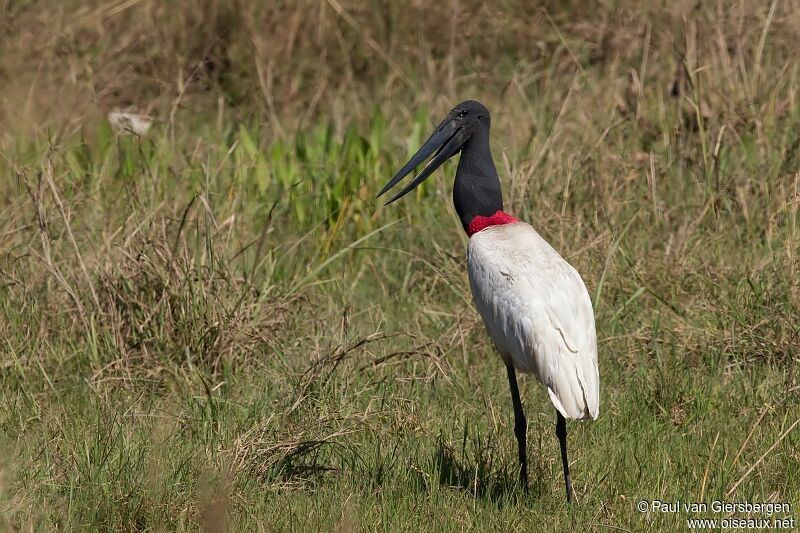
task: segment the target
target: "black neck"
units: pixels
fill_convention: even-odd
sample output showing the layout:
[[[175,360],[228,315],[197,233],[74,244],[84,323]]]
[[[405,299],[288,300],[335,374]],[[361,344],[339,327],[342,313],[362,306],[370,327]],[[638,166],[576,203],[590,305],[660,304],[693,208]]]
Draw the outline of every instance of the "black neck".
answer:
[[[480,215],[488,217],[503,209],[502,195],[500,183],[492,157],[489,144],[489,127],[478,129],[470,138],[462,149],[455,180],[453,192],[453,202],[465,232],[471,220],[476,216]]]

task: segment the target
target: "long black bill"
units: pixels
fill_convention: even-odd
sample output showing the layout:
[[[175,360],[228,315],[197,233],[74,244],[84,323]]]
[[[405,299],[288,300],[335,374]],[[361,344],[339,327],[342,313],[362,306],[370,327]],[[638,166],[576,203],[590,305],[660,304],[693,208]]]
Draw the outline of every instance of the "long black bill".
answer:
[[[418,151],[397,173],[383,188],[377,196],[379,197],[393,187],[434,152],[437,152],[423,169],[406,187],[384,204],[387,206],[413,190],[436,170],[446,160],[460,150],[463,141],[459,134],[460,130],[452,120],[447,120],[439,126]]]

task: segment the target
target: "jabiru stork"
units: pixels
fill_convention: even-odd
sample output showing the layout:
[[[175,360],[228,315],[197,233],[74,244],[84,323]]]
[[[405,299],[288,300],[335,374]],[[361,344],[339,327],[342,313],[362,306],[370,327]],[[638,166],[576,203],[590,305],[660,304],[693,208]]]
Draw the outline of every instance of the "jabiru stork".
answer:
[[[514,430],[518,446],[520,483],[527,493],[526,421],[517,384],[516,371],[533,374],[546,387],[556,411],[556,435],[559,441],[567,502],[573,500],[567,449],[566,419],[596,419],[599,413],[599,377],[595,323],[591,300],[579,273],[564,259],[528,224],[517,219],[504,211],[501,187],[490,149],[490,112],[481,102],[467,100],[454,107],[418,151],[379,192],[379,198],[433,154],[429,162],[410,183],[385,204],[390,204],[413,190],[449,158],[461,151],[453,188],[453,202],[463,228],[469,238],[467,254],[467,270],[474,302],[490,336],[506,367],[515,416]]]

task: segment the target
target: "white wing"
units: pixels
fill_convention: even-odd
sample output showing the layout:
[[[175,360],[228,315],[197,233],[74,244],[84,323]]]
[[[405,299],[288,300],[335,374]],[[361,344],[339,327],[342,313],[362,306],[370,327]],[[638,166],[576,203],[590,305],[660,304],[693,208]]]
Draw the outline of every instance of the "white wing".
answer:
[[[597,418],[599,411],[599,380],[595,324],[591,301],[580,275],[527,223],[515,223],[490,227],[470,237],[467,257],[469,278],[475,303],[498,350],[506,363],[523,372],[533,373],[545,385],[556,408],[565,417],[578,419]]]

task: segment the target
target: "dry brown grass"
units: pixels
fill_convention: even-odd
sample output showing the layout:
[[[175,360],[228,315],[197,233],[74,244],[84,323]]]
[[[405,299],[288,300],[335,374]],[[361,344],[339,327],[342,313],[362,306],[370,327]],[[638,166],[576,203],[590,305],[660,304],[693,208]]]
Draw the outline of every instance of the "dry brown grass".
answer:
[[[569,101],[570,126],[580,131],[592,122],[590,110],[615,106],[623,113],[643,111],[641,100],[670,90],[687,99],[689,110],[731,125],[763,116],[775,119],[797,104],[791,93],[773,97],[795,74],[793,68],[780,68],[798,52],[800,18],[795,0],[768,5],[679,2],[600,2],[591,6],[581,2],[543,2],[526,7],[514,2],[410,2],[394,3],[302,0],[298,2],[252,2],[244,0],[203,0],[186,9],[180,4],[152,0],[88,1],[69,0],[58,4],[6,2],[2,8],[0,70],[4,85],[2,117],[13,125],[43,131],[49,127],[75,128],[87,118],[120,107],[150,113],[164,121],[173,121],[176,111],[195,116],[224,111],[242,117],[256,111],[274,132],[283,133],[317,116],[372,112],[363,101],[399,102],[410,107],[448,105],[468,88],[482,87],[480,97],[492,104],[529,98],[532,91],[565,94],[573,77],[592,87]],[[592,124],[601,131],[610,124]]]

